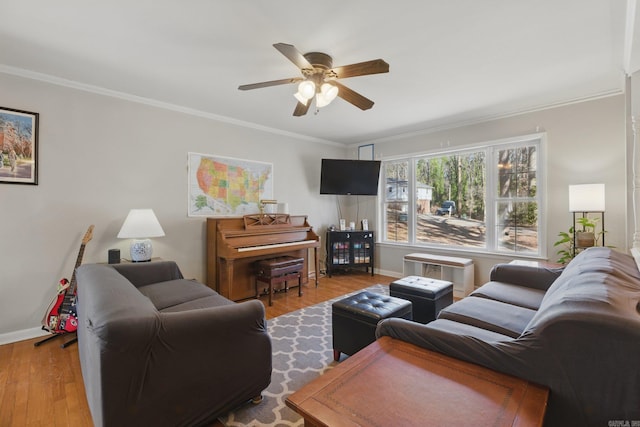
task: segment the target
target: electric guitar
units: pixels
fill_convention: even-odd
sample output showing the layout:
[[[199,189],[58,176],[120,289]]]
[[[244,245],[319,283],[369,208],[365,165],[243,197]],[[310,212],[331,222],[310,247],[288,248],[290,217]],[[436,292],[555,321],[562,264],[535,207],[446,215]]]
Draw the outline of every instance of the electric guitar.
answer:
[[[49,306],[42,321],[43,329],[56,334],[71,333],[77,330],[76,291],[76,269],[81,265],[85,247],[88,242],[92,239],[94,225],[91,225],[83,237],[70,283],[65,277],[59,281],[57,294]]]

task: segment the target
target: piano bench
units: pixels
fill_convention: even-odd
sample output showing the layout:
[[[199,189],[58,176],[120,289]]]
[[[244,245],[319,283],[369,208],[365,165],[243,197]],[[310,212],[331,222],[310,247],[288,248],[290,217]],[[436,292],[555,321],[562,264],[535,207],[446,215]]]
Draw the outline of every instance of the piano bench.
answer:
[[[287,282],[296,279],[298,280],[298,296],[302,296],[301,280],[301,276],[304,266],[304,258],[299,258],[288,256],[275,257],[277,258],[260,260],[256,262],[256,299],[259,295],[258,288],[258,282],[268,283],[269,306],[272,306],[273,285],[284,282],[285,286],[284,291],[288,290]]]

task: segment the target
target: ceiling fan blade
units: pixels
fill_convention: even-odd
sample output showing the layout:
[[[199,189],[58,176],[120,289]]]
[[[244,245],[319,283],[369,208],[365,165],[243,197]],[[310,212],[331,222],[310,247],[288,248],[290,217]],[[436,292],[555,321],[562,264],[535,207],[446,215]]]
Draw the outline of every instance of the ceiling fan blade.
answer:
[[[296,106],[294,111],[293,116],[297,116],[297,117],[305,115],[307,113],[310,106],[313,100],[309,100],[306,105],[300,102],[298,102]]]
[[[374,103],[373,101],[363,96],[342,84],[336,81],[331,81],[331,83],[339,88],[338,96],[357,107],[363,110],[367,110],[373,107]]]
[[[337,78],[345,78],[365,75],[389,72],[389,64],[381,59],[374,60],[348,65],[336,67],[331,70],[337,75]]]
[[[292,45],[287,44],[283,43],[277,43],[273,45],[273,46],[299,68],[302,69],[308,69],[313,67],[303,55]]]
[[[292,78],[269,81],[258,83],[241,85],[237,88],[240,90],[249,90],[267,87],[285,84],[291,84],[301,82],[304,78],[300,78]]]

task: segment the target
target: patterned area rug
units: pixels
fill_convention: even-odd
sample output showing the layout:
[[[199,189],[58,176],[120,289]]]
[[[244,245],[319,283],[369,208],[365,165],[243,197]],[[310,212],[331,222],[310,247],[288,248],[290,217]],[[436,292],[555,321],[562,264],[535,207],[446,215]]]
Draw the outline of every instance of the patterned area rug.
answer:
[[[262,426],[303,426],[303,418],[286,406],[285,399],[305,384],[334,367],[338,363],[333,360],[331,319],[331,303],[362,291],[357,291],[331,300],[271,319],[268,323],[268,329],[272,339],[273,355],[273,367],[271,385],[263,392],[264,400],[258,405],[247,403],[219,420],[227,427]],[[382,285],[375,285],[364,290],[388,295],[390,287]]]

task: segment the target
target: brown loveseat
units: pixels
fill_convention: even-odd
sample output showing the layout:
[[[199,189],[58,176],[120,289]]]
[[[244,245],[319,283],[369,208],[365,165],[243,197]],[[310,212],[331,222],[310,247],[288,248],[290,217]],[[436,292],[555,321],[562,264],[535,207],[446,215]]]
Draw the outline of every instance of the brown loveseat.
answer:
[[[78,339],[80,360],[87,398],[95,426],[185,426],[202,425],[246,401],[258,397],[270,383],[272,366],[271,343],[266,327],[264,306],[257,300],[240,303],[229,301],[201,283],[184,279],[177,265],[168,261],[135,264],[107,265],[88,264],[78,268]]]
[[[437,319],[425,325],[398,319],[388,319],[378,323],[377,336],[389,336],[543,385],[551,389],[545,425],[562,426],[589,426],[632,425],[640,420],[640,273],[632,256],[606,248],[591,248],[581,253],[562,270],[551,270],[507,264],[496,265],[491,273],[491,281],[476,290],[469,296],[441,311]]]

